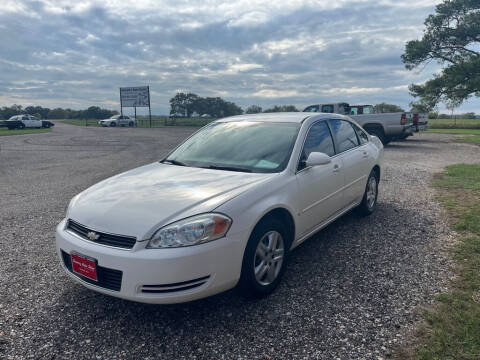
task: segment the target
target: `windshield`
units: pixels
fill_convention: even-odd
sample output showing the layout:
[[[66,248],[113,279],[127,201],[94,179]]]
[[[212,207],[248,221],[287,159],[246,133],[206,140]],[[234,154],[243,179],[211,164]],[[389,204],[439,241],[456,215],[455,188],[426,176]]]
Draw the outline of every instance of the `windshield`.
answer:
[[[300,125],[296,123],[277,123],[238,121],[236,122],[215,122],[204,128],[180,145],[164,162],[179,165],[237,171],[270,173],[282,171],[287,165]]]
[[[109,119],[116,119],[120,117],[120,115],[114,115]]]

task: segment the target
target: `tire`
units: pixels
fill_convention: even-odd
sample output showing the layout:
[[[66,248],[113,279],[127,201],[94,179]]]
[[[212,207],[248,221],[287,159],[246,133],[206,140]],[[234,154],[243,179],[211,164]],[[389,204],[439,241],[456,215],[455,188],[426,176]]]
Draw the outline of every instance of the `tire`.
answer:
[[[134,126],[134,122],[132,121],[129,122],[129,127],[133,127]]]
[[[377,203],[378,193],[378,185],[379,181],[377,173],[373,169],[368,178],[361,204],[357,208],[360,215],[366,216],[371,215],[375,211]]]
[[[18,125],[18,129],[24,129],[25,128],[25,124],[21,123]]]
[[[280,282],[286,267],[288,257],[288,253],[291,243],[284,225],[274,218],[266,218],[259,223],[254,229],[248,241],[243,260],[239,288],[243,295],[249,298],[263,297],[273,292]]]
[[[378,128],[374,127],[375,128],[368,128],[367,131],[370,134],[375,136],[379,138],[382,143],[383,144],[385,145],[389,143],[391,140],[385,136],[384,130],[382,128]]]
[[[117,124],[115,122],[111,122],[110,126],[112,127],[116,127]]]

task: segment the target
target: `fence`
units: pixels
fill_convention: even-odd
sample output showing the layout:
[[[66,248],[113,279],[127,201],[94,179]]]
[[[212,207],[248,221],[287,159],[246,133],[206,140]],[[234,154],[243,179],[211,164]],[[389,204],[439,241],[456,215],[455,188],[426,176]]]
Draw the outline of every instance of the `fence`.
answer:
[[[211,118],[202,118],[198,117],[194,118],[173,118],[166,116],[152,116],[151,124],[148,117],[138,116],[137,119],[137,127],[142,128],[146,128],[175,127],[200,127],[205,125],[215,120]],[[101,126],[98,124],[99,120],[97,119],[65,119],[60,121],[64,123],[80,126]]]
[[[436,129],[456,129],[454,128],[463,129],[480,129],[480,119],[429,119],[429,123],[431,128]]]

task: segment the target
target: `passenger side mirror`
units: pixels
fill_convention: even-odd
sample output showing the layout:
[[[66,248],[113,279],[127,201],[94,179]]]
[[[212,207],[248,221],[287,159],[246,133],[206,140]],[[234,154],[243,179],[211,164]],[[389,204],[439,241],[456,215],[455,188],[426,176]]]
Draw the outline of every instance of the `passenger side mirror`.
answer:
[[[311,152],[308,157],[306,161],[306,167],[310,167],[329,164],[331,162],[331,158],[326,154],[321,152]]]

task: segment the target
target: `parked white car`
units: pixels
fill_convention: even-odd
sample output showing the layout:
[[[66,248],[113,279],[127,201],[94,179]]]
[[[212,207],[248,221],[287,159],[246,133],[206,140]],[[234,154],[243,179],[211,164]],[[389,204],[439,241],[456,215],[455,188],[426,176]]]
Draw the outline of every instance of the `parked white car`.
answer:
[[[112,118],[101,120],[98,123],[98,124],[105,127],[126,126],[133,127],[137,125],[137,122],[135,118],[125,115],[115,115],[111,117]]]
[[[369,135],[347,116],[315,113],[269,113],[225,118],[209,124],[190,137],[161,161],[140,167],[107,179],[85,190],[71,200],[65,218],[56,228],[56,247],[62,266],[72,278],[92,290],[130,300],[149,303],[179,303],[212,295],[239,285],[246,294],[260,296],[272,292],[281,280],[290,251],[312,235],[353,208],[367,215],[375,210],[382,169],[383,147],[378,138]]]
[[[42,128],[43,126],[42,120],[39,119],[34,116],[26,114],[22,114],[24,115],[17,115],[13,116],[8,120],[6,121],[6,125],[9,129],[13,129],[18,128],[16,129],[31,128]]]

